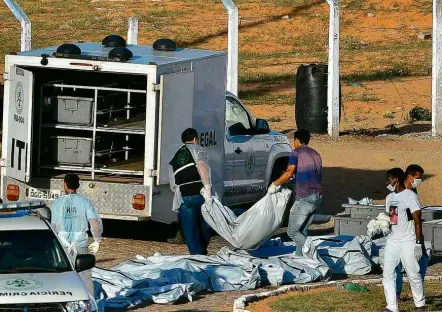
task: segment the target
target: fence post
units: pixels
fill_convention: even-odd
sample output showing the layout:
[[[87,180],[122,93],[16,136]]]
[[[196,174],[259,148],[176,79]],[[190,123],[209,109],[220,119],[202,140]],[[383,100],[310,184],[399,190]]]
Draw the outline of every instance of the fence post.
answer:
[[[20,21],[21,27],[20,49],[22,52],[31,50],[31,21],[15,0],[4,0],[5,3],[16,18]]]
[[[442,4],[440,0],[433,0],[433,25],[432,48],[432,135],[434,136],[442,134],[442,62],[439,60],[442,55]]]
[[[127,43],[133,45],[137,45],[138,43],[138,35],[139,23],[137,18],[135,17],[130,17],[128,21],[128,28]]]
[[[329,40],[328,73],[327,101],[328,113],[328,134],[335,139],[339,137],[340,94],[339,81],[340,83],[339,58],[339,24],[340,17],[339,0],[326,0],[330,7],[329,10],[330,15],[329,24]]]
[[[238,42],[239,20],[239,16],[238,9],[233,0],[221,0],[224,6],[228,12],[228,53],[227,86],[227,90],[235,95],[238,95]]]

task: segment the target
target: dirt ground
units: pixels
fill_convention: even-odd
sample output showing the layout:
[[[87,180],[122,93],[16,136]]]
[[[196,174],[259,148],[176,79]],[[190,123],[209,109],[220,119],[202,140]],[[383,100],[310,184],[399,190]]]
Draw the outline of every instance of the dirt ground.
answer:
[[[431,77],[417,77],[415,78],[406,78],[398,80],[363,82],[342,86],[343,97],[342,114],[340,128],[342,132],[373,134],[389,133],[393,124],[401,133],[431,131],[431,124],[409,123],[409,113],[415,106],[431,109]],[[295,127],[295,104],[268,104],[252,105],[247,106],[254,115],[269,120],[271,126],[280,131],[289,131]],[[276,92],[294,97],[295,88],[281,91],[270,92],[276,96]]]

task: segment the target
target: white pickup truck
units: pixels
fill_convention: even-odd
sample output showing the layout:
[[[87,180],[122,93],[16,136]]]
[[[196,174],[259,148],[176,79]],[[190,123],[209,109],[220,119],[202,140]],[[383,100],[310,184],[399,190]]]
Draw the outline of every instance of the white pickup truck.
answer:
[[[35,201],[0,204],[0,311],[27,311],[32,312],[39,311],[82,312],[99,311],[94,298],[89,295],[86,286],[78,273],[92,269],[95,264],[95,256],[83,254],[73,257],[67,254],[65,249],[61,245],[48,220],[37,213],[46,208],[44,203]]]
[[[77,172],[82,180],[79,191],[90,198],[103,218],[140,221],[151,219],[166,223],[176,222],[176,214],[171,210],[173,194],[169,189],[168,163],[181,144],[180,135],[185,128],[194,127],[200,134],[200,144],[208,149],[212,171],[212,184],[224,203],[229,206],[257,201],[264,194],[269,183],[285,169],[291,148],[288,140],[283,134],[271,131],[266,121],[254,118],[233,94],[226,92],[226,56],[224,52],[176,48],[170,40],[158,40],[153,46],[125,45],[111,36],[99,43],[76,43],[27,51],[5,57],[5,81],[1,170],[1,197],[7,202],[32,198],[45,200],[49,206],[54,199],[62,195],[64,173]]]

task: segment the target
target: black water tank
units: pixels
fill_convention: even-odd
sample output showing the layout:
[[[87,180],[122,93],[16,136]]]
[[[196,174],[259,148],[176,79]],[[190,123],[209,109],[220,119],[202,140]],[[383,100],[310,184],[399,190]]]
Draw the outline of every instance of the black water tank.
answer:
[[[327,72],[328,66],[325,64],[310,64],[308,65],[302,65],[298,68],[296,78],[296,93],[295,116],[297,129],[304,129],[308,130],[312,133],[327,133],[327,127],[328,123],[327,118],[328,113],[327,104]],[[341,106],[341,96],[340,98],[340,108]]]

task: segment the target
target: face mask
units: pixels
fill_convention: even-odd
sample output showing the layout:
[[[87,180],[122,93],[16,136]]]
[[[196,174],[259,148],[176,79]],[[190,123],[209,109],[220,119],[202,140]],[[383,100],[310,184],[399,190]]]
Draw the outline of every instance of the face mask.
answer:
[[[395,190],[395,186],[391,185],[393,184],[388,184],[390,185],[387,185],[387,189],[391,192],[394,192]]]
[[[413,179],[415,180],[411,183],[412,187],[416,189],[421,183],[422,181],[422,179]]]

